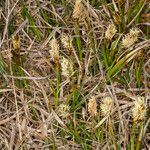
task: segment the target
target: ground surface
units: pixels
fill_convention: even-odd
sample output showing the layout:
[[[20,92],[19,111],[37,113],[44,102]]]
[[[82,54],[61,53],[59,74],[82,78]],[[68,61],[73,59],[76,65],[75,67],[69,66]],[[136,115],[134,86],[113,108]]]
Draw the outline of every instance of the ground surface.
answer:
[[[149,0],[89,0],[78,1],[70,0],[1,0],[0,3],[0,103],[0,150],[11,150],[69,150],[150,150],[150,145],[150,60],[150,9]]]

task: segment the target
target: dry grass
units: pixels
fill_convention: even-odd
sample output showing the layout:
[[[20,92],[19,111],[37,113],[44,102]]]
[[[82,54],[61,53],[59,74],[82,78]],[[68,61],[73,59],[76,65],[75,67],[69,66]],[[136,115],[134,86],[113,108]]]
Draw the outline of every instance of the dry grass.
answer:
[[[77,8],[74,8],[75,1],[71,0],[43,0],[2,0],[0,3],[0,93],[0,149],[13,150],[40,150],[78,150],[82,149],[87,150],[148,150],[150,149],[150,83],[150,39],[150,21],[149,23],[150,6],[147,0],[128,1],[123,0],[113,1],[104,0],[78,1]],[[137,113],[141,113],[146,109],[146,115],[140,120],[133,121],[132,112],[135,103],[139,98],[139,96],[144,97],[144,107],[137,106],[141,111]],[[129,35],[130,29],[138,29],[138,37],[132,34],[133,41],[130,46],[124,47],[121,41]],[[108,27],[112,23],[115,25],[114,34],[107,39],[105,33]],[[20,38],[20,45],[16,48],[13,44],[13,40],[16,35]],[[95,101],[90,107],[90,113],[88,103],[92,97]],[[51,40],[57,40],[57,45],[50,46]],[[108,96],[112,101],[105,102]],[[62,43],[62,35],[69,36],[64,38]],[[53,51],[53,58],[49,54]]]

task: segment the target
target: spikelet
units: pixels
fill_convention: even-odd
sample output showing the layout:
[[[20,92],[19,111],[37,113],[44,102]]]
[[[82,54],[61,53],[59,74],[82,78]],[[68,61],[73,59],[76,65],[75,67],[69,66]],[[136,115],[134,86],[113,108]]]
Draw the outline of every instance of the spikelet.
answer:
[[[101,105],[100,104],[101,111],[103,116],[105,116],[111,113],[111,111],[113,107],[113,101],[111,97],[108,97],[104,98]]]
[[[146,105],[144,101],[144,97],[138,97],[136,101],[134,103],[134,108],[133,106],[132,111],[133,121],[136,122],[142,121],[145,117],[146,115],[146,109],[147,109]]]
[[[136,42],[138,38],[139,30],[136,28],[132,29],[131,28],[130,32],[126,35],[125,36],[122,40],[122,43],[125,48],[129,48],[131,46]]]
[[[20,52],[20,39],[18,34],[14,36],[12,40],[13,47],[15,52],[18,53]]]
[[[105,33],[105,38],[111,40],[117,31],[114,24],[110,24],[107,29]]]
[[[64,104],[60,104],[58,108],[58,115],[63,118],[68,118],[66,117],[70,116],[70,107],[68,105]]]
[[[57,41],[54,37],[50,42],[50,48],[49,52],[51,56],[52,59],[55,63],[56,64],[58,65],[59,61],[59,46]]]
[[[72,39],[71,36],[70,36],[67,34],[63,33],[61,36],[61,41],[63,45],[63,47],[67,49],[71,49],[73,47],[72,43]]]
[[[83,10],[82,12],[83,9],[82,0],[76,0],[74,7],[73,14],[73,18],[76,19],[80,19],[83,14]]]
[[[64,57],[63,56],[61,63],[62,71],[62,75],[68,78],[72,75],[73,75],[73,63]]]
[[[97,115],[97,103],[95,98],[93,96],[90,100],[89,98],[88,106],[88,110],[89,114],[93,117]]]
[[[118,26],[120,24],[121,20],[120,14],[117,12],[115,12],[113,16],[114,20],[114,21]]]
[[[12,42],[13,48],[11,52],[11,56],[12,62],[16,64],[21,66],[22,65],[22,61],[20,53],[20,39],[18,34],[14,36],[13,35]]]

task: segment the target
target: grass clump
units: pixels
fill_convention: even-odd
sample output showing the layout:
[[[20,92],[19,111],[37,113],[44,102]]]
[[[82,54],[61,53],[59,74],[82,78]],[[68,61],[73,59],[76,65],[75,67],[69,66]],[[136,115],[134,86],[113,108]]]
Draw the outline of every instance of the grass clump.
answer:
[[[0,128],[0,149],[54,149],[62,149],[105,150],[109,149],[120,150],[124,149],[129,150],[136,150],[149,149],[149,136],[150,132],[149,123],[150,123],[149,114],[150,87],[149,54],[150,43],[149,36],[149,4],[147,0],[126,1],[122,0],[113,1],[107,0],[93,0],[87,1],[83,0],[69,1],[63,0],[41,1],[35,0],[7,1],[0,1],[0,46],[1,50],[0,57],[0,111],[1,115]]]

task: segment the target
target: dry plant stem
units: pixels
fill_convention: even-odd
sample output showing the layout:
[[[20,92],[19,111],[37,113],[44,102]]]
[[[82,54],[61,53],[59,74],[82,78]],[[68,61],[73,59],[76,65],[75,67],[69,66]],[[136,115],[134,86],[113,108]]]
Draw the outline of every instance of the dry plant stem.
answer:
[[[133,100],[136,100],[138,94],[144,97],[146,102],[147,108],[149,103],[149,63],[148,58],[149,54],[149,24],[147,21],[149,14],[147,9],[149,6],[148,0],[136,0],[132,1],[128,0],[102,0],[72,0],[68,1],[64,0],[56,1],[43,0],[39,1],[29,0],[0,0],[0,25],[0,47],[1,51],[0,64],[0,82],[1,86],[0,91],[0,149],[6,149],[10,150],[15,149],[43,149],[47,150],[66,149],[81,150],[79,149],[92,150],[112,150],[145,150],[149,148],[149,127],[150,121],[148,112],[143,120],[133,125],[134,120],[131,119],[131,109],[133,106]],[[135,43],[130,46],[127,43],[127,48],[122,46],[122,38],[127,34],[131,27],[140,29],[140,33]],[[9,61],[12,56],[12,45],[11,40],[17,33],[20,37],[21,41],[20,54]],[[98,103],[97,112],[90,118],[88,114],[87,99],[94,96]],[[68,78],[64,75],[61,62],[63,56],[73,64],[73,74],[69,73]],[[110,108],[110,113],[102,113],[101,104],[103,98],[109,95],[113,100],[113,104]],[[54,49],[49,46],[51,39],[56,39],[58,45],[56,49],[59,53],[58,57],[51,58],[47,53]],[[117,31],[110,39],[106,37],[105,27],[112,23],[115,25]],[[70,39],[66,49],[61,40],[61,33],[67,34]],[[60,106],[61,104],[66,105],[70,108],[68,114]],[[78,7],[72,12],[75,1],[77,1]],[[37,41],[37,34],[42,39]],[[28,55],[21,55],[24,50]],[[22,85],[20,88],[16,81]],[[139,86],[136,88],[136,80]],[[76,12],[78,15],[71,15]],[[15,62],[19,62],[16,67]],[[91,106],[91,111],[95,108]],[[25,3],[23,7],[22,1]],[[140,50],[142,53],[140,58]],[[141,60],[143,61],[140,65]]]
[[[15,4],[14,5],[10,11],[9,8],[9,4],[8,5],[8,14],[6,18],[6,22],[3,34],[3,37],[1,41],[0,42],[0,49],[5,39],[7,33],[9,22],[10,16],[13,11],[14,10],[16,6],[19,1],[20,0],[17,0]],[[8,2],[9,3],[9,0]]]
[[[113,5],[116,12],[118,12],[118,9],[114,0],[112,0]]]
[[[89,36],[89,51],[91,48],[94,52],[95,53],[96,53],[95,48],[95,43],[92,29],[91,24],[90,18],[90,14],[88,14],[87,21],[86,20],[87,24],[87,32]],[[88,51],[87,52],[88,54]]]
[[[121,127],[122,129],[123,135],[125,135],[124,126],[123,120],[121,112],[119,105],[119,103],[116,96],[115,91],[115,89],[112,83],[111,84],[111,88],[113,92],[112,94],[110,90],[107,86],[107,88],[111,96],[113,94],[114,99],[117,107],[118,113],[120,120]],[[125,140],[124,141],[125,143]]]
[[[16,114],[13,115],[8,118],[4,119],[0,121],[0,125],[1,125],[5,124],[11,120],[12,120],[17,117],[17,115],[22,115],[24,113],[20,112],[19,111],[18,109],[19,114],[17,114],[17,111]]]
[[[106,121],[109,116],[110,115],[105,116],[93,129],[94,131],[98,128]]]
[[[21,76],[13,76],[5,74],[5,76],[9,78],[18,79],[23,80],[21,79],[34,80],[43,80],[47,79],[51,77],[51,75],[50,75],[43,77],[35,77]],[[24,71],[22,67],[21,69]]]

